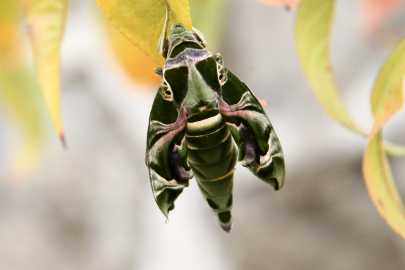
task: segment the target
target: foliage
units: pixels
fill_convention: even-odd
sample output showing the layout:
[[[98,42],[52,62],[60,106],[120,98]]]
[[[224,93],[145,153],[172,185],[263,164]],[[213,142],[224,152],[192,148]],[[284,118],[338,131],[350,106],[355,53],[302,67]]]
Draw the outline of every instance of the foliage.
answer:
[[[339,89],[335,82],[330,56],[330,37],[336,0],[258,0],[268,6],[284,6],[291,9],[298,5],[295,33],[296,46],[303,69],[315,93],[326,112],[332,119],[358,134],[368,137],[363,162],[363,174],[371,197],[379,212],[396,232],[405,238],[405,213],[403,205],[392,178],[386,154],[405,156],[405,147],[382,142],[382,128],[389,118],[401,108],[403,103],[402,86],[405,69],[405,40],[400,43],[383,65],[373,87],[370,103],[374,117],[374,123],[370,133],[355,122],[339,96]],[[36,98],[35,86],[39,85],[54,126],[61,139],[64,139],[62,121],[60,115],[60,79],[59,54],[68,5],[66,0],[1,0],[0,5],[0,94],[6,102],[4,106],[22,126],[23,143],[16,166],[32,167],[43,141],[43,118],[41,114],[42,102]],[[163,0],[95,0],[112,23],[131,43],[136,45],[139,49],[135,49],[116,32],[109,31],[115,48],[125,48],[125,50],[115,50],[123,63],[131,70],[135,66],[126,56],[135,52],[143,57],[141,51],[151,59],[149,65],[153,67],[153,62],[162,65],[164,61],[156,49],[165,18],[165,6]],[[367,34],[374,31],[390,15],[402,4],[400,0],[361,0],[367,12],[363,19]],[[182,22],[188,29],[192,29],[188,0],[167,0],[170,7],[170,23]],[[213,14],[226,6],[223,1],[211,1],[190,0],[191,4],[201,9],[205,8],[210,16],[193,16],[198,29],[198,21],[208,20],[220,24],[216,20],[221,16]],[[19,9],[22,9],[28,32],[28,37],[33,54],[38,82],[34,78],[23,49],[24,37],[19,30]],[[218,29],[211,28],[213,36],[218,36]],[[153,80],[150,73],[145,81]],[[200,29],[209,36],[209,30]],[[212,5],[223,5],[219,9]],[[218,38],[209,38],[209,40],[218,40]],[[139,79],[137,71],[134,77]]]
[[[21,0],[21,4],[27,26],[29,38],[33,52],[38,80],[50,115],[56,130],[63,142],[64,140],[62,121],[60,115],[60,89],[59,54],[67,9],[67,0]]]
[[[164,59],[157,51],[156,49],[165,19],[165,3],[161,0],[149,0],[125,1],[97,0],[97,2],[109,19],[128,39],[159,65],[163,65]],[[192,28],[187,0],[167,0],[170,6],[169,25],[180,22],[187,28],[191,30]]]
[[[40,95],[39,88],[32,68],[27,60],[27,56],[25,48],[25,39],[20,30],[19,23],[19,15],[17,2],[13,0],[2,0],[0,3],[0,96],[4,103],[2,108],[12,121],[15,126],[15,137],[18,139],[16,143],[16,149],[7,174],[17,180],[23,179],[33,171],[43,150],[45,139],[45,129],[47,121],[44,109],[44,105]]]
[[[405,56],[405,40],[403,40],[392,53],[382,67],[376,81],[372,91],[371,104],[374,120],[373,128],[368,137],[368,141],[363,161],[363,172],[370,195],[374,203],[381,214],[396,232],[405,237],[405,211],[391,174],[385,151],[382,146],[382,127],[389,119],[393,115],[403,106],[403,78],[405,71],[405,61],[401,61]]]
[[[371,105],[375,120],[372,131],[368,136],[368,141],[363,162],[363,173],[371,198],[382,216],[395,231],[405,238],[405,214],[403,206],[392,178],[386,155],[387,150],[398,156],[404,155],[404,148],[390,144],[384,148],[381,137],[381,129],[391,116],[402,107],[403,100],[402,93],[402,85],[405,68],[404,56],[405,50],[405,39],[385,62],[377,78],[372,92]],[[303,67],[308,79],[312,85],[315,93],[329,115],[336,121],[357,133],[368,135],[364,130],[355,124],[339,96],[337,86],[334,81],[329,53],[330,32],[335,0],[302,0],[299,7],[296,23],[296,40],[298,51]]]

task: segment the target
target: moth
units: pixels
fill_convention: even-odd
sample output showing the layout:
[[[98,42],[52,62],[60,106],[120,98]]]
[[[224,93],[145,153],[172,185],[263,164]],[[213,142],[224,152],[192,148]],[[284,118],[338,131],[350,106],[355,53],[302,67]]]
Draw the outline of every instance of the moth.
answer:
[[[232,227],[232,196],[234,168],[237,160],[259,178],[273,186],[276,191],[283,186],[285,175],[284,155],[278,138],[265,112],[257,99],[246,84],[224,67],[224,62],[220,54],[212,55],[206,48],[207,41],[202,33],[197,29],[189,30],[180,23],[172,25],[169,36],[167,38],[168,10],[166,4],[166,20],[158,46],[159,52],[166,60],[162,68],[155,68],[155,72],[162,80],[151,110],[147,137],[146,164],[148,168],[153,195],[160,209],[167,218],[170,211],[174,209],[174,203],[185,187],[189,186],[189,180],[194,176],[203,196],[223,230],[229,232]]]

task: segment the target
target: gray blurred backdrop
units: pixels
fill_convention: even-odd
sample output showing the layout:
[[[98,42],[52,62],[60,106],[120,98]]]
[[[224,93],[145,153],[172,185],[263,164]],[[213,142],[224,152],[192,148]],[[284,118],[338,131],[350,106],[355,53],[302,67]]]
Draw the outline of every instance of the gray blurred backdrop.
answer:
[[[323,111],[305,79],[297,58],[293,35],[295,12],[267,7],[254,0],[230,0],[221,51],[228,68],[248,84],[257,96],[268,101],[270,105],[265,108],[280,139],[285,153],[287,176],[284,188],[277,192],[239,165],[236,169],[234,188],[234,226],[230,234],[224,233],[214,219],[193,180],[179,198],[168,225],[153,198],[144,159],[147,125],[150,110],[157,89],[145,89],[126,78],[115,61],[100,23],[101,12],[94,1],[73,0],[71,4],[62,51],[62,111],[69,150],[64,151],[52,130],[49,137],[50,146],[41,167],[27,183],[19,187],[9,185],[7,179],[0,180],[0,269],[11,270],[78,269],[117,270],[136,269],[145,270],[176,269],[180,270],[299,269],[405,269],[405,242],[391,230],[375,209],[368,195],[361,173],[361,163],[365,140],[332,121]],[[333,37],[333,61],[336,78],[346,104],[357,120],[369,129],[372,119],[368,102],[373,81],[390,48],[375,47],[363,38],[358,29],[358,1],[339,0]],[[0,169],[4,169],[12,141],[10,128],[4,117],[0,116]],[[398,143],[405,143],[404,114],[402,110],[385,129],[384,136]],[[405,194],[405,184],[400,182],[405,174],[404,159],[391,161],[401,195]]]

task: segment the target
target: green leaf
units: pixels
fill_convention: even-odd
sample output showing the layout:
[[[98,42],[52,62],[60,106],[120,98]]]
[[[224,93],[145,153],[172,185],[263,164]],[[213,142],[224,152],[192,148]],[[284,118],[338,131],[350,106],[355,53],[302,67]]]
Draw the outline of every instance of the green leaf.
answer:
[[[8,174],[13,180],[22,181],[32,174],[41,159],[45,143],[47,122],[44,103],[38,86],[36,80],[35,75],[31,66],[25,65],[19,69],[9,73],[0,72],[0,97],[3,108],[14,126],[14,131],[16,131],[14,138],[15,142],[14,155],[10,163]]]
[[[353,120],[345,107],[338,91],[332,71],[332,67],[329,52],[330,31],[332,22],[333,12],[335,0],[302,0],[299,6],[296,21],[295,35],[297,48],[300,60],[306,75],[314,91],[327,113],[335,120],[352,130],[361,134],[366,134]]]
[[[405,238],[405,212],[404,207],[393,180],[385,152],[382,145],[382,126],[403,106],[403,79],[405,71],[405,38],[397,47],[385,62],[380,71],[372,91],[371,104],[374,117],[374,124],[371,133],[369,134],[368,141],[363,161],[363,172],[370,195],[375,205],[380,213],[385,219],[392,229]]]
[[[159,65],[163,65],[164,59],[158,52],[158,39],[162,32],[163,26],[165,19],[165,4],[163,0],[97,0],[98,4],[116,28],[118,28],[124,35],[128,39]],[[192,27],[187,0],[167,0],[170,8],[169,21],[169,26],[174,23],[181,23],[191,31]]]
[[[193,20],[193,26],[200,30],[204,35],[208,41],[207,48],[210,51],[214,53],[219,51],[225,27],[226,15],[226,10],[228,6],[229,0],[189,0],[190,10],[191,16]]]

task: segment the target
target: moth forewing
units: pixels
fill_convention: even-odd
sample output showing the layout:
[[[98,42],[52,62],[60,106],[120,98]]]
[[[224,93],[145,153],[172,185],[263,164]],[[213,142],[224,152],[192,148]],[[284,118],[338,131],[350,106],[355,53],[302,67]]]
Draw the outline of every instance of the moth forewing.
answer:
[[[146,162],[149,169],[149,174],[153,193],[157,203],[163,214],[167,217],[170,210],[174,209],[174,202],[183,190],[184,187],[188,186],[188,179],[192,179],[193,175],[187,163],[181,161],[186,159],[186,151],[185,134],[186,120],[185,113],[177,111],[172,101],[168,101],[163,98],[161,91],[158,91],[152,107],[149,122],[147,141]]]
[[[259,102],[248,87],[233,74],[228,70],[226,70],[227,76],[227,82],[222,85],[222,98],[219,98],[218,107],[228,126],[236,143],[239,147],[239,162],[244,166],[250,169],[252,173],[264,181],[270,184],[277,190],[283,186],[285,177],[285,172],[284,157],[281,145],[268,117]]]

